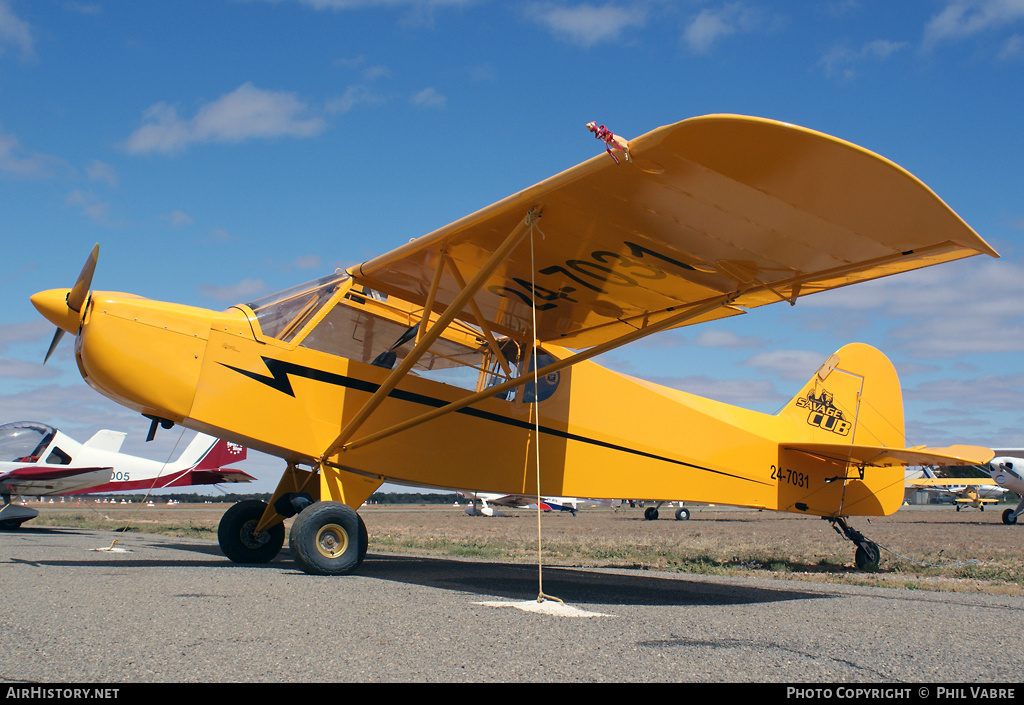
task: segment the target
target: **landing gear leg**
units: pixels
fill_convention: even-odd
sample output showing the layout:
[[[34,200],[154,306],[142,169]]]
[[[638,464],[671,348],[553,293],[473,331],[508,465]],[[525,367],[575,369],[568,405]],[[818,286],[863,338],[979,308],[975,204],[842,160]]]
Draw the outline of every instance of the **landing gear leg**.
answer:
[[[878,545],[867,539],[863,534],[849,526],[843,517],[825,517],[831,522],[834,529],[856,545],[855,564],[859,570],[868,571],[877,571],[880,559],[880,551]]]
[[[1016,524],[1018,518],[1024,509],[1024,499],[1022,499],[1015,509],[1006,509],[1002,514],[1002,522],[1007,525],[1012,525]]]

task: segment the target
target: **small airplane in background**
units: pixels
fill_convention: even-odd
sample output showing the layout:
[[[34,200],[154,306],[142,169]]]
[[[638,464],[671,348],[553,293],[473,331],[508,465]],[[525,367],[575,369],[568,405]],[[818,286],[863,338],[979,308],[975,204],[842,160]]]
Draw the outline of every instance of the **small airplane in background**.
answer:
[[[461,490],[456,493],[470,500],[471,504],[465,509],[465,513],[471,516],[505,516],[499,511],[494,509],[495,506],[519,509],[533,508],[537,506],[537,497],[523,494],[507,494],[474,492],[466,490]],[[622,500],[610,500],[564,497],[540,497],[540,510],[547,512],[554,511],[569,512],[575,517],[580,505],[607,507],[618,507]]]
[[[930,467],[925,467],[918,471],[907,471],[906,486],[908,493],[919,490],[930,491],[951,495],[957,512],[964,508],[974,508],[984,511],[985,505],[998,503],[1000,499],[1008,490],[990,478],[970,478],[966,477],[950,478],[938,477]]]
[[[223,483],[249,482],[256,478],[242,471],[221,467],[246,459],[246,447],[199,433],[175,461],[165,463],[119,452],[126,433],[101,429],[83,444],[76,441],[52,426],[35,422],[15,422],[0,425],[0,496],[4,500],[0,512],[0,529],[14,529],[40,514],[35,509],[11,503],[11,495],[40,496],[101,493]]]

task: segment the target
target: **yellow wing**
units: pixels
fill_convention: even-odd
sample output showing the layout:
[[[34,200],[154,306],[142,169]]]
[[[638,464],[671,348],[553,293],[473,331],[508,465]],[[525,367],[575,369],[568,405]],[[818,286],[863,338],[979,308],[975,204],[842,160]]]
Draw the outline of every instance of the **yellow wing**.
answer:
[[[671,325],[683,325],[740,313],[745,309],[800,296],[977,254],[999,255],[925,185],[894,163],[845,141],[789,124],[751,117],[718,115],[690,119],[660,128],[629,141],[632,160],[617,164],[604,153],[350,271],[357,282],[441,313],[531,211],[540,215],[529,234],[507,254],[457,317],[483,324],[498,333],[524,339],[531,327],[531,300],[536,298],[539,340],[577,349],[597,345],[672,318]],[[688,320],[679,320],[681,310],[700,312]]]

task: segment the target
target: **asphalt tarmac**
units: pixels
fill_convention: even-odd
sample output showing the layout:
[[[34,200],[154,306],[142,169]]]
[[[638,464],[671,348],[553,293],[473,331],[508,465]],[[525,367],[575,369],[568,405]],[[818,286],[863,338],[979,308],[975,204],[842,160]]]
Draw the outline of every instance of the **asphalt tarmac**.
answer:
[[[287,546],[272,564],[242,567],[225,560],[215,542],[130,533],[119,539],[115,551],[104,551],[118,534],[96,531],[25,527],[0,534],[0,654],[0,683],[121,683],[306,682],[647,683],[651,682],[1017,684],[1021,673],[1017,645],[1024,630],[1024,602],[1014,597],[619,570],[544,568],[539,589],[537,566],[374,554],[372,548],[358,575],[339,577],[306,576],[289,560]],[[536,601],[540,590],[565,602]]]

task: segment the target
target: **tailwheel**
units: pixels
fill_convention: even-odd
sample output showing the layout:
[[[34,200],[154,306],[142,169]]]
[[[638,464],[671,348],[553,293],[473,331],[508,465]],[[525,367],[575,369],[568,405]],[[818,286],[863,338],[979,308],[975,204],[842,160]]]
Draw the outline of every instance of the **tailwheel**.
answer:
[[[368,543],[368,535],[361,517],[349,506],[335,501],[322,501],[311,504],[298,514],[291,528],[289,543],[290,551],[298,566],[306,573],[317,575],[346,575],[356,570],[364,560]]]
[[[880,559],[880,552],[878,547],[874,542],[867,541],[862,545],[858,546],[855,553],[855,565],[859,570],[868,571],[873,571],[877,570]]]
[[[831,522],[835,530],[843,535],[857,546],[855,553],[855,565],[860,570],[873,572],[877,570],[880,562],[880,550],[878,545],[868,539],[861,533],[847,524],[843,517],[823,517]]]
[[[284,543],[285,533],[284,524],[280,522],[262,532],[255,532],[256,527],[268,505],[263,501],[252,499],[237,502],[225,512],[218,526],[218,542],[225,556],[233,562],[247,564],[268,563],[279,553]]]

